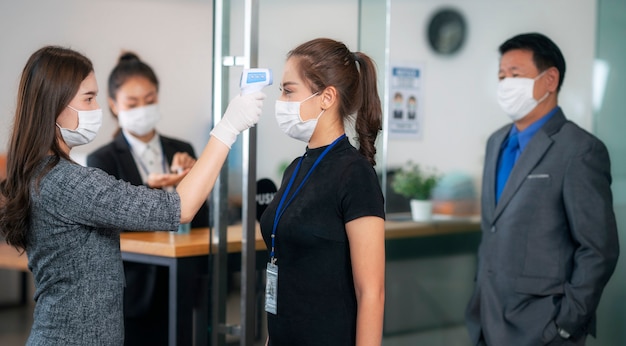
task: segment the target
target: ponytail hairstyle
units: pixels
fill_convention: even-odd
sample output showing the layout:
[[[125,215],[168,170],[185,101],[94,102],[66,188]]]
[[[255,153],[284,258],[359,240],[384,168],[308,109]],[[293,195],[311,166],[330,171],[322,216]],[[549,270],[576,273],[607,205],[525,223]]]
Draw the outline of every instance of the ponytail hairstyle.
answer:
[[[111,72],[108,79],[108,95],[111,100],[116,100],[117,94],[121,86],[125,84],[130,78],[137,77],[144,77],[154,85],[158,93],[159,86],[159,82],[155,73],[151,67],[139,59],[139,58],[134,52],[125,52],[120,57],[117,64]],[[111,109],[111,112],[117,119],[117,115]]]
[[[41,178],[62,159],[70,160],[69,156],[62,150],[58,143],[60,133],[57,129],[56,119],[76,95],[82,82],[94,70],[91,61],[76,51],[56,46],[46,46],[33,53],[24,67],[19,85],[14,122],[8,150],[6,179],[0,182],[0,235],[4,237],[7,243],[19,249],[25,249],[28,244],[27,234],[30,224],[30,188],[34,181],[37,188]],[[45,156],[53,156],[39,173],[38,168]]]
[[[353,53],[342,43],[328,38],[318,38],[302,44],[288,53],[287,58],[295,58],[295,62],[299,68],[301,77],[313,92],[318,92],[330,86],[337,88],[339,103],[339,111],[344,122],[352,115],[356,113],[355,128],[359,144],[359,152],[365,156],[372,165],[376,165],[375,158],[376,151],[375,142],[381,129],[382,119],[382,110],[377,88],[376,68],[373,60],[363,53],[357,52]]]

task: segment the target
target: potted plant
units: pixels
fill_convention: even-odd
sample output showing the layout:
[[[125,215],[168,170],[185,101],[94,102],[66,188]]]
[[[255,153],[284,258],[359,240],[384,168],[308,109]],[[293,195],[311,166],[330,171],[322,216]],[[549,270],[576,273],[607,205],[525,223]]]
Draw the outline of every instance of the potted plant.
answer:
[[[433,169],[425,169],[410,161],[404,167],[396,171],[391,182],[392,189],[397,193],[405,197],[410,199],[412,219],[415,221],[426,221],[430,220],[432,213],[432,191],[440,179],[440,175]]]

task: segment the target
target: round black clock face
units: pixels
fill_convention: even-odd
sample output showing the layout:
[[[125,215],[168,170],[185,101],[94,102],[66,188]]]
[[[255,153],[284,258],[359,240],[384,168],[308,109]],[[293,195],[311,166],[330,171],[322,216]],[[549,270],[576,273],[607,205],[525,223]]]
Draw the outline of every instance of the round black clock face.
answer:
[[[451,9],[441,9],[434,14],[429,23],[427,32],[429,44],[434,51],[440,54],[447,55],[453,54],[459,51],[465,41],[466,35],[466,24],[464,18],[457,10]]]

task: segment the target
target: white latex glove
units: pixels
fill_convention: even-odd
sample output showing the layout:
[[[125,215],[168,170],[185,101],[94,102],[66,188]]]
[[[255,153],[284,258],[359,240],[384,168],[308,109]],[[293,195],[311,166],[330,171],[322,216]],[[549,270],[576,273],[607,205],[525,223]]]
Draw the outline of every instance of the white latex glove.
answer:
[[[235,141],[238,135],[243,131],[253,126],[259,121],[262,110],[263,101],[267,95],[260,91],[250,94],[237,96],[231,100],[227,108],[221,121],[217,123],[211,132],[211,134],[230,148]]]

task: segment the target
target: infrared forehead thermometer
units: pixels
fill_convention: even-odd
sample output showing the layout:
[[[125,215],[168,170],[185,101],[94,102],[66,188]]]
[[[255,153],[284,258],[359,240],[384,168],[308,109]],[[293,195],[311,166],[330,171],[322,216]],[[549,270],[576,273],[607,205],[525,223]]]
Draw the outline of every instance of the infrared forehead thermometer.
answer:
[[[244,69],[242,73],[240,84],[241,92],[242,95],[253,93],[262,90],[266,86],[272,85],[273,81],[272,74],[271,70],[266,68],[255,68],[251,69]]]

